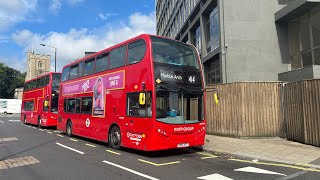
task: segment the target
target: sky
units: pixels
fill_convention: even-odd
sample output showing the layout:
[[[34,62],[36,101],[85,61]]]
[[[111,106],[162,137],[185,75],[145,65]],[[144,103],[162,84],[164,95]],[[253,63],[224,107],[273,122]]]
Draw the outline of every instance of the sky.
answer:
[[[68,63],[84,56],[84,52],[96,52],[143,33],[156,34],[155,5],[155,0],[0,0],[0,61],[6,65],[22,72],[26,72],[27,56],[27,52],[33,50],[35,54],[42,54],[51,55],[51,71],[54,71],[54,49],[39,45],[43,44],[57,48],[57,71],[61,71],[62,67]]]

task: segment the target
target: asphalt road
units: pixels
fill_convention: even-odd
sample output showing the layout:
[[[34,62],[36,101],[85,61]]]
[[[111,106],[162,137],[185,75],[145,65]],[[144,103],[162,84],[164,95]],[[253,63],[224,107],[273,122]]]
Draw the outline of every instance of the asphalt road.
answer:
[[[40,129],[34,126],[21,124],[16,115],[0,115],[0,180],[23,179],[31,179],[35,180],[52,179],[151,179],[173,179],[177,180],[198,179],[236,180],[243,179],[320,179],[320,170],[313,170],[300,168],[293,166],[284,167],[284,165],[270,163],[262,164],[251,162],[237,158],[232,158],[223,156],[210,154],[191,148],[148,153],[129,149],[123,149],[119,151],[114,150],[108,147],[106,143],[100,142],[78,137],[74,137],[70,138],[59,132],[54,129]]]

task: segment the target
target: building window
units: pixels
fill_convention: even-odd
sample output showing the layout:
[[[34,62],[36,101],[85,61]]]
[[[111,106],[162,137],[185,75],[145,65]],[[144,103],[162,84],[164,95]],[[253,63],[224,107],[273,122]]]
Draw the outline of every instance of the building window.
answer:
[[[185,19],[186,15],[184,14],[185,10],[184,6],[181,6],[181,11],[180,9],[181,15],[181,27],[182,27],[185,21]]]
[[[291,63],[292,69],[295,69],[312,65],[320,65],[320,24],[318,23],[320,18],[320,7],[319,5],[302,16],[298,18],[294,19],[288,24],[289,32],[289,43],[291,58]]]
[[[215,58],[207,63],[205,63],[205,66],[207,70],[207,84],[217,84],[221,83],[221,70],[220,62],[219,58]]]
[[[189,9],[189,0],[185,0],[185,13],[186,17],[188,17],[190,12]]]
[[[38,68],[42,68],[42,62],[40,60],[38,63]]]
[[[219,47],[220,41],[219,24],[218,8],[216,6],[210,13],[208,18],[207,25],[207,51],[210,52],[214,50]]]
[[[198,26],[195,31],[195,34],[193,40],[194,44],[198,51],[201,56],[201,31],[200,26]]]

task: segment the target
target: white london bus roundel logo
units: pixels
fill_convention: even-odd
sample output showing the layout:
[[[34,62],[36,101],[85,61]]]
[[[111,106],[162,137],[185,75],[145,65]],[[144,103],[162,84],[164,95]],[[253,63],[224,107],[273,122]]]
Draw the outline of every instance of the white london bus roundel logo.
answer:
[[[87,128],[88,127],[90,126],[90,121],[88,117],[85,122]]]

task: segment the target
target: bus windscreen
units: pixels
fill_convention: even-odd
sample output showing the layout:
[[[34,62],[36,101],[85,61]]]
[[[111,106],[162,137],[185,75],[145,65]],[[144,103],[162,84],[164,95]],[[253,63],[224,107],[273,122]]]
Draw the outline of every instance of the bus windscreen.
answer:
[[[51,96],[52,94],[51,105],[51,112],[58,112],[58,105],[59,89],[61,75],[59,74],[53,74],[52,79],[52,92]]]
[[[153,58],[154,62],[182,66],[190,66],[199,69],[199,66],[197,56],[195,50],[190,46],[186,44],[180,43],[176,41],[168,39],[151,36],[152,44],[152,48]]]

